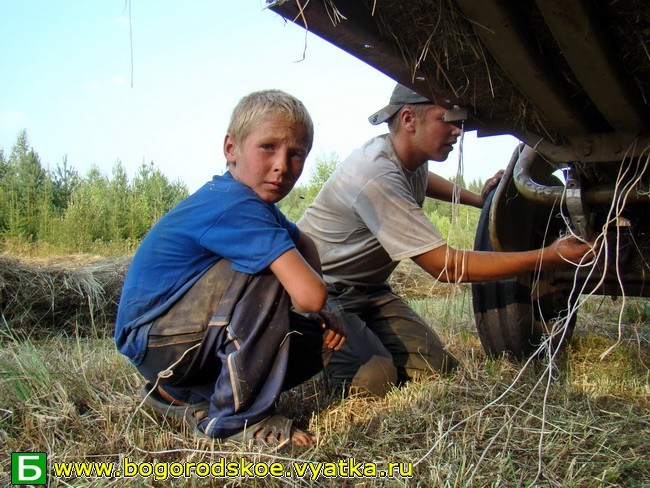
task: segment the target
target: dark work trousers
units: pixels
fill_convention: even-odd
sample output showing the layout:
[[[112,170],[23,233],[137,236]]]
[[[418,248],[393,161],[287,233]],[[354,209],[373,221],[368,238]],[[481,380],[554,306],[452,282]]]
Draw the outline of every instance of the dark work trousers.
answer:
[[[446,349],[440,338],[426,322],[405,302],[393,292],[388,284],[360,287],[333,284],[328,286],[327,309],[339,315],[346,326],[347,336],[345,345],[334,354],[326,369],[332,385],[344,388],[349,387],[351,392],[366,392],[382,396],[394,385],[402,383],[417,375],[427,375],[434,371],[448,372],[457,366],[457,360]]]
[[[331,351],[323,348],[323,332],[317,324],[304,316],[290,311],[290,298],[275,276],[270,271],[251,275],[232,270],[230,261],[221,260],[203,275],[200,279],[166,314],[155,321],[150,331],[146,354],[138,369],[147,380],[155,382],[174,398],[189,403],[196,403],[206,400],[211,402],[207,418],[198,427],[211,437],[225,437],[240,431],[270,415],[281,392],[305,381],[321,371],[331,356]]]

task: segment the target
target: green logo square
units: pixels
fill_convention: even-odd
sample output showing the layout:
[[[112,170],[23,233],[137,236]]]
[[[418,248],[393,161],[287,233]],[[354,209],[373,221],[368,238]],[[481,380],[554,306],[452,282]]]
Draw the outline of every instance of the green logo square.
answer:
[[[28,452],[16,452],[11,454],[11,481],[13,485],[45,485],[47,482],[47,454],[44,452],[38,452],[34,453]]]

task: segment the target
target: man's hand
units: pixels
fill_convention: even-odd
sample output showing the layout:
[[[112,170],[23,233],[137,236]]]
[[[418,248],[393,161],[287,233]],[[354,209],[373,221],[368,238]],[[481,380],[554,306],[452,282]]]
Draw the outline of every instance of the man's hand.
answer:
[[[558,263],[565,266],[573,265],[577,266],[586,263],[594,258],[599,247],[599,242],[591,243],[585,241],[574,236],[565,236],[558,239],[547,248],[551,249],[557,257]]]
[[[343,324],[343,323],[337,315],[331,312],[324,310],[319,311],[321,312],[309,314],[310,318],[320,325],[322,329],[328,329],[324,341],[324,345],[328,348],[338,352],[345,343],[347,333]]]
[[[504,174],[504,170],[499,170],[493,177],[487,180],[480,195],[481,208],[486,200],[489,194],[498,184]]]

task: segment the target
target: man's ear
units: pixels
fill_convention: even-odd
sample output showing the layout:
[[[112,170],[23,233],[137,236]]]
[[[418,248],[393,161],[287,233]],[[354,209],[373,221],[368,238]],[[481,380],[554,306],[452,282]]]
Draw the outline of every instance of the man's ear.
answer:
[[[416,116],[412,109],[405,107],[399,114],[400,124],[406,132],[410,132],[414,131],[415,127],[415,122]]]
[[[227,133],[224,140],[223,152],[224,150],[224,155],[228,164],[232,164],[236,163],[236,157],[237,145],[233,138]]]

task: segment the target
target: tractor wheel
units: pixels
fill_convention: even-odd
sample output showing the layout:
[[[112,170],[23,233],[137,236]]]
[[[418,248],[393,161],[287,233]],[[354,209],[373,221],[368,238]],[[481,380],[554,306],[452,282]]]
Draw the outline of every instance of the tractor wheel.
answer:
[[[568,311],[575,302],[569,290],[553,286],[544,272],[537,272],[517,276],[509,279],[472,285],[473,307],[478,334],[484,349],[488,355],[497,356],[506,355],[515,359],[523,359],[538,351],[541,343],[551,332],[555,336],[550,345],[555,349],[563,347],[569,341],[576,319],[575,310],[567,321]],[[474,246],[475,250],[484,251],[491,251],[492,247],[489,234],[489,220],[490,208],[494,194],[494,190],[483,207],[478,226]],[[553,225],[547,226],[549,216],[554,214],[552,209],[539,206],[535,213],[534,235],[527,237],[529,249],[539,248],[545,244],[544,231]],[[555,238],[550,231],[547,243]],[[567,324],[566,331],[557,329]],[[536,291],[533,297],[533,282]],[[555,223],[556,230],[559,224]]]

